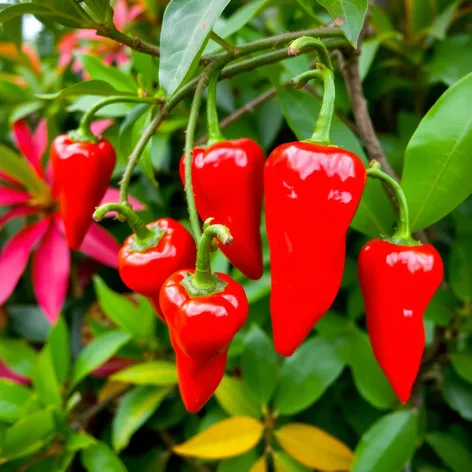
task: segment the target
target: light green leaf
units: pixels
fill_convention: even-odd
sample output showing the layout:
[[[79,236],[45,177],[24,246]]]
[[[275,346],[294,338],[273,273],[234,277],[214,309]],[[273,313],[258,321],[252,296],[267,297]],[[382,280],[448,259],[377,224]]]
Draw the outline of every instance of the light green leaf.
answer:
[[[65,382],[70,370],[70,355],[71,355],[68,329],[64,318],[60,318],[54,327],[53,326],[48,336],[48,343],[50,347],[50,350],[55,372],[58,381],[62,386]]]
[[[125,466],[119,458],[109,447],[109,446],[102,442],[97,442],[97,443],[82,451],[81,456],[82,466],[89,472],[128,472]]]
[[[37,354],[36,351],[23,341],[7,338],[0,338],[0,359],[14,372],[27,378],[31,378],[32,373]]]
[[[453,472],[463,472],[468,470],[472,470],[472,454],[470,451],[470,445],[462,441],[450,433],[435,431],[427,434],[425,438],[427,444],[431,446],[447,466],[451,468]]]
[[[373,425],[362,437],[355,451],[355,461],[351,472],[397,472],[403,469],[403,468],[412,457],[416,447],[417,431],[417,419],[415,414],[411,411],[401,411],[384,416]]]
[[[127,393],[122,400],[114,417],[112,425],[112,442],[115,450],[119,451],[125,448],[133,435],[151,416],[171,390],[171,388],[159,388],[146,386],[142,386],[134,389]]]
[[[110,380],[138,385],[161,385],[159,386],[173,385],[177,383],[177,373],[175,364],[164,361],[151,361],[153,362],[144,363],[124,369],[112,376]]]
[[[469,177],[472,172],[472,160],[468,158],[472,143],[472,118],[469,105],[472,101],[472,72],[450,87],[439,99],[422,120],[407,147],[401,184],[409,204],[411,225],[415,232],[431,225],[446,215],[455,208],[472,193],[472,181]]]
[[[259,419],[261,415],[261,410],[260,406],[249,390],[245,382],[239,379],[227,376],[225,376],[221,382],[215,393],[215,397],[222,408],[231,415],[236,416],[251,416]]]
[[[44,406],[52,405],[60,409],[62,405],[62,401],[61,392],[52,358],[50,345],[46,345],[42,350],[38,357],[33,374],[33,384],[38,395],[39,399]]]
[[[275,451],[273,456],[274,460],[275,472],[308,472],[312,469],[309,469],[298,462],[293,458],[284,452],[280,451]]]
[[[72,376],[72,385],[75,385],[82,380],[85,376],[108,360],[117,353],[120,348],[130,341],[131,337],[129,333],[118,331],[111,331],[98,338],[93,340],[90,344],[81,351],[74,366]]]
[[[78,432],[71,430],[68,435],[66,440],[65,447],[67,451],[74,452],[85,449],[95,444],[96,442],[95,438],[86,433],[82,431]]]
[[[89,81],[80,82],[70,86],[56,93],[44,94],[36,94],[35,96],[42,99],[47,100],[61,99],[76,96],[82,96],[86,95],[106,97],[109,96],[125,96],[136,95],[133,93],[125,91],[120,91],[114,88],[110,83],[103,80],[87,80]]]
[[[21,418],[23,411],[24,404],[31,399],[32,393],[25,386],[5,379],[0,379],[0,421],[8,423],[13,423]]]
[[[429,27],[428,32],[430,35],[438,39],[443,40],[446,38],[446,33],[454,18],[456,12],[463,0],[457,0],[450,3],[435,19],[431,26]]]

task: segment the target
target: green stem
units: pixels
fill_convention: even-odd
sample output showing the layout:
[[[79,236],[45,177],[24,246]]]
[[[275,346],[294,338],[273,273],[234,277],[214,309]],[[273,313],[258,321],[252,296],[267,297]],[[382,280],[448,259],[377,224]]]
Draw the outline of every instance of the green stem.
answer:
[[[320,39],[307,36],[303,36],[298,38],[290,44],[288,51],[288,56],[295,56],[306,50],[315,49],[317,53],[320,61],[324,66],[333,72],[333,68],[329,53],[324,43]]]
[[[228,42],[223,38],[217,34],[213,31],[210,34],[210,39],[212,40],[224,48],[227,52],[229,54],[232,56],[237,56],[239,53],[238,48]]]
[[[411,231],[409,217],[408,203],[405,195],[399,183],[393,178],[381,170],[380,163],[374,160],[370,162],[370,166],[366,173],[370,177],[381,180],[391,188],[397,200],[399,214],[397,227],[395,232],[390,239],[394,242],[406,245],[420,245],[420,243],[414,240],[411,235]]]
[[[310,140],[310,141],[326,145],[331,145],[331,129],[335,106],[335,85],[333,72],[327,68],[321,67],[319,70],[323,83],[324,92],[323,93],[322,105],[315,126],[314,132]]]
[[[225,139],[221,131],[218,117],[216,96],[217,94],[217,86],[219,79],[219,75],[220,71],[216,69],[211,75],[209,79],[208,85],[207,108],[207,117],[208,139],[207,144],[210,146]]]

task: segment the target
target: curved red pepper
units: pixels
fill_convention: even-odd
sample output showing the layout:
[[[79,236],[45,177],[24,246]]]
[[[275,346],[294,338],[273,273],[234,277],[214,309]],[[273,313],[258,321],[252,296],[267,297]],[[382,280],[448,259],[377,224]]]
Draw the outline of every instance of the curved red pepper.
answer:
[[[124,283],[133,291],[147,297],[151,300],[158,315],[165,321],[159,308],[159,302],[158,298],[160,289],[166,279],[176,271],[185,268],[194,268],[196,260],[196,248],[193,238],[186,228],[178,222],[169,218],[163,218],[146,226],[150,229],[158,228],[163,232],[156,245],[144,250],[140,250],[135,247],[136,236],[134,234],[127,238],[120,250],[118,257],[120,276]]]
[[[423,315],[426,308],[440,284],[443,276],[443,265],[440,255],[432,245],[407,246],[395,244],[384,240],[376,239],[366,244],[361,251],[358,264],[358,272],[362,294],[364,299],[368,331],[375,356],[399,399],[404,403],[410,398],[412,386],[419,370],[425,343],[425,337],[423,323]]]
[[[221,141],[205,149],[196,147],[193,152],[192,180],[197,210],[202,219],[214,218],[214,223],[219,223],[228,227],[234,238],[233,244],[221,248],[232,264],[250,279],[259,279],[263,273],[263,265],[260,230],[262,200],[263,196],[263,179],[264,153],[257,143],[249,139],[244,139]],[[180,173],[183,184],[185,185],[184,156],[180,164]]]
[[[270,249],[272,278],[271,311],[275,348],[279,354],[290,356],[307,336],[317,322],[326,312],[334,301],[340,286],[344,267],[346,233],[360,202],[366,182],[366,169],[358,156],[339,147],[319,145],[307,142],[294,142],[281,145],[273,151],[266,162],[264,174],[266,221]]]
[[[92,216],[93,212],[104,196],[109,184],[116,162],[116,154],[112,146],[107,140],[102,138],[98,143],[75,141],[66,135],[61,135],[54,140],[51,147],[51,159],[55,182],[59,191],[61,216],[64,222],[65,232],[68,244],[71,248],[76,250],[80,247],[85,236],[93,221]]]

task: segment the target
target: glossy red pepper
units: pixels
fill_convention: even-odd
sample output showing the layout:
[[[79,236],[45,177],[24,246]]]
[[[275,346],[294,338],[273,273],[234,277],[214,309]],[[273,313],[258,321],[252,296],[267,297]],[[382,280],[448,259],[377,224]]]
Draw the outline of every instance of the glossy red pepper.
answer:
[[[368,332],[375,356],[399,399],[404,403],[410,398],[412,386],[419,370],[425,343],[423,315],[426,308],[440,284],[443,276],[443,265],[440,255],[432,245],[407,246],[396,244],[383,240],[377,239],[367,243],[361,251],[358,264],[358,274],[365,305]]]
[[[92,215],[95,209],[105,194],[116,163],[116,155],[112,145],[105,139],[100,139],[97,143],[73,140],[69,135],[61,135],[54,140],[51,147],[51,159],[55,182],[59,194],[61,215],[64,222],[65,232],[68,244],[73,249],[79,248],[92,222]]]
[[[272,277],[271,312],[275,348],[279,354],[290,356],[310,332],[316,323],[326,312],[334,301],[340,286],[344,269],[346,233],[360,202],[366,181],[366,169],[358,156],[341,148],[304,142],[294,142],[280,146],[273,151],[266,162],[264,179],[267,234],[270,248]]]
[[[157,231],[153,242],[142,247],[137,241],[135,233],[128,237],[120,250],[118,257],[119,265],[119,272],[122,280],[133,291],[149,298],[152,302],[159,316],[163,319],[162,312],[159,308],[158,298],[160,289],[164,282],[171,274],[180,269],[186,268],[190,269],[194,267],[196,260],[196,248],[195,243],[191,235],[185,227],[173,219],[164,218],[147,225],[148,230]]]
[[[215,223],[223,224],[229,228],[234,239],[230,246],[222,247],[223,252],[234,266],[250,279],[259,279],[263,272],[263,265],[260,230],[263,187],[264,154],[258,143],[246,138],[235,140],[224,140],[212,145],[206,149],[196,147],[193,152],[192,179],[197,210],[203,220],[213,217]],[[185,186],[185,176],[184,157],[182,157],[180,168],[181,179]]]

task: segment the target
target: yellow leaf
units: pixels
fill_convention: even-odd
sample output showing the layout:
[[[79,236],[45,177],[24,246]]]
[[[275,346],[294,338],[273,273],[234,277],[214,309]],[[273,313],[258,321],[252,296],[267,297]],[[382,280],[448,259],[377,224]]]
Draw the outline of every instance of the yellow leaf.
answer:
[[[295,423],[284,426],[275,433],[277,439],[285,451],[302,464],[308,467],[319,469],[326,471],[342,471],[350,469],[353,461],[353,453],[347,446],[332,436],[316,427],[304,424]]]
[[[98,393],[98,400],[101,402],[105,401],[109,398],[113,397],[123,391],[124,392],[128,387],[128,385],[124,383],[112,381],[107,381],[103,387],[102,387]]]
[[[216,424],[182,444],[175,446],[173,451],[177,454],[184,456],[192,456],[207,459],[220,459],[232,457],[239,455],[253,448],[259,441],[263,432],[263,425],[255,419],[250,417],[232,417]]]
[[[261,457],[256,461],[252,467],[251,466],[250,472],[267,472],[267,464],[265,458],[266,457]]]

